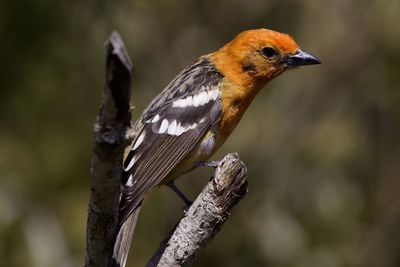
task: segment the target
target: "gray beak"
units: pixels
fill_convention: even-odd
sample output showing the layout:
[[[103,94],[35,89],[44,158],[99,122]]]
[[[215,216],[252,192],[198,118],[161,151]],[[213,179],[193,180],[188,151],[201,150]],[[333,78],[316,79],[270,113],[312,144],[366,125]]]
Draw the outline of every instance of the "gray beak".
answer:
[[[291,55],[288,55],[286,61],[288,65],[293,67],[307,65],[321,64],[321,61],[316,57],[307,52],[304,51],[300,49],[298,49],[297,52]]]

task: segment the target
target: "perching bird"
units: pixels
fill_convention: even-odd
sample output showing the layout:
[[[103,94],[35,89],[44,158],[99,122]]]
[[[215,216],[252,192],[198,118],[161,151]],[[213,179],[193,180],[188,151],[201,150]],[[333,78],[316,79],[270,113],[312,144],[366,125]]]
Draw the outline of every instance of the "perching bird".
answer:
[[[124,161],[120,205],[118,232],[112,258],[108,266],[125,266],[126,259],[143,198],[153,188],[161,184],[167,184],[196,167],[198,162],[207,161],[224,142],[239,122],[243,114],[256,95],[268,82],[282,73],[287,69],[304,65],[321,64],[316,57],[300,49],[294,40],[289,35],[265,29],[257,29],[242,32],[216,52],[200,57],[198,61],[186,68],[171,81],[167,86],[148,106],[134,125],[136,136]]]

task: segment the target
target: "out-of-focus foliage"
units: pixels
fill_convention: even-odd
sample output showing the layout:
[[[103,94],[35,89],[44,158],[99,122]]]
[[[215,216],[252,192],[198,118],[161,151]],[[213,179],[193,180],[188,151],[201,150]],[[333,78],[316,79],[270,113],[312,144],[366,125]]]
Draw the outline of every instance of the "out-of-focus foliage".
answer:
[[[290,71],[272,82],[263,90],[245,115],[237,130],[214,158],[219,158],[227,152],[238,151],[249,168],[250,191],[220,233],[202,255],[196,266],[321,266],[334,267],[343,266],[392,267],[400,265],[400,33],[400,0],[334,1],[280,1],[276,0],[170,1],[93,1],[7,0],[0,3],[0,38],[1,42],[0,89],[0,266],[80,266],[84,259],[86,212],[89,188],[92,125],[100,102],[104,76],[103,44],[113,29],[118,30],[125,41],[135,66],[133,87],[134,117],[184,67],[201,55],[216,50],[244,29],[265,27],[289,33],[297,40],[301,47],[320,57],[324,64]],[[165,188],[156,189],[144,206],[129,266],[143,266],[161,241],[182,215],[182,203]],[[177,183],[194,198],[210,176],[210,170],[198,170]]]

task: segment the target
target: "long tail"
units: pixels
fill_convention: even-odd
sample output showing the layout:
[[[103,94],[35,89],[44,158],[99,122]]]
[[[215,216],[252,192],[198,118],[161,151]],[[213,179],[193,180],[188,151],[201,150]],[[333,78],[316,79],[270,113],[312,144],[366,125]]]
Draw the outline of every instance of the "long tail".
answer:
[[[123,267],[125,266],[131,243],[138,217],[141,208],[140,204],[131,214],[122,225],[119,231],[114,245],[113,254],[108,264],[108,267]]]

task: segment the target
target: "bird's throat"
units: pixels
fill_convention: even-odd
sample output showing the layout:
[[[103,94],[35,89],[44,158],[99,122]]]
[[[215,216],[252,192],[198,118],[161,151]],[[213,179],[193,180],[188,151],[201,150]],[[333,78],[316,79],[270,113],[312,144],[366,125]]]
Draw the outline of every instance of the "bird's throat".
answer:
[[[223,84],[223,88],[221,98],[222,117],[220,123],[220,127],[222,135],[226,137],[232,132],[240,120],[242,116],[259,91],[264,87],[265,83],[261,83],[254,87],[245,87],[237,84],[227,79],[224,79]]]

